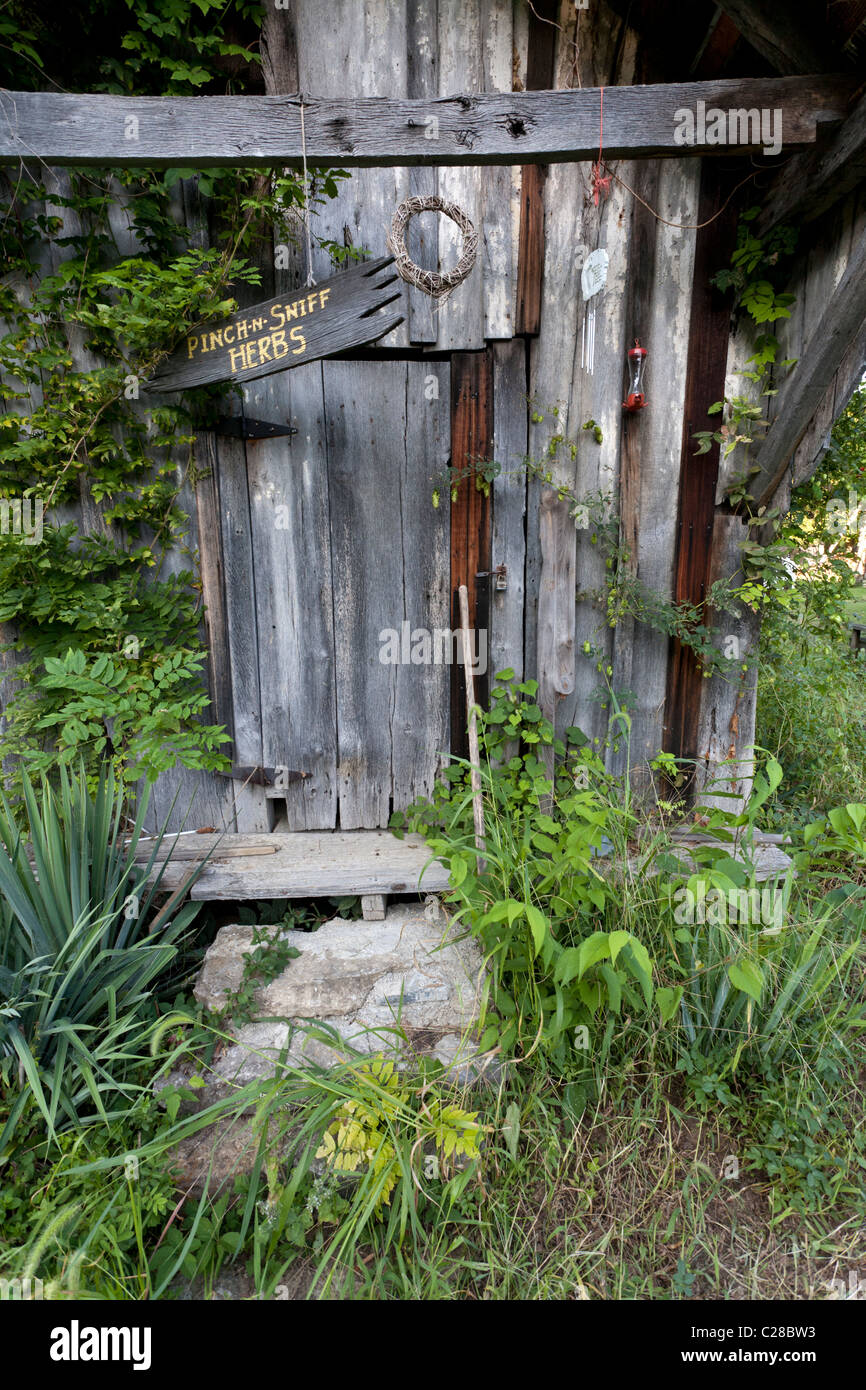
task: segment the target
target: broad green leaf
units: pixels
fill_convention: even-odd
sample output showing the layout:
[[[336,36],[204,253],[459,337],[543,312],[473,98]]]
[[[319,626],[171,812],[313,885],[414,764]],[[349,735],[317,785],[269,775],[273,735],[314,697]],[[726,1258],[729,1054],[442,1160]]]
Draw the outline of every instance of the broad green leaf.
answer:
[[[733,985],[756,1001],[760,1000],[764,984],[764,976],[762,971],[755,961],[748,957],[744,957],[740,961],[731,963],[728,968],[728,975]]]

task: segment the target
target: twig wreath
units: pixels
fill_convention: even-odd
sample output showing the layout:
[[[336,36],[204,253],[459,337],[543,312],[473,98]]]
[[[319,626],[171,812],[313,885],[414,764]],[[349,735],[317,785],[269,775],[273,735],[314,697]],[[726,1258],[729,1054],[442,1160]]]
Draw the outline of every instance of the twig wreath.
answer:
[[[387,240],[389,250],[394,257],[397,272],[404,281],[415,286],[432,297],[445,301],[452,292],[469,274],[475,263],[478,241],[478,235],[472,222],[459,206],[434,195],[409,197],[398,206],[394,214]],[[463,246],[458,263],[452,270],[442,273],[422,269],[410,260],[405,242],[405,233],[410,217],[424,211],[438,211],[453,220],[463,233]]]

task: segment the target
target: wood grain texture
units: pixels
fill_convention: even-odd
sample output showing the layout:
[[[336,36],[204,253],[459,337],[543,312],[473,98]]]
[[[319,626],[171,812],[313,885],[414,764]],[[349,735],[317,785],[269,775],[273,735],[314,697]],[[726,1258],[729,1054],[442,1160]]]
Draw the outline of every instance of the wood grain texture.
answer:
[[[291,437],[246,442],[262,729],[262,764],[308,772],[306,780],[286,787],[287,819],[292,830],[334,827],[337,817],[335,659],[325,414],[322,365],[314,363],[281,377],[269,377],[247,388],[247,409],[266,418],[289,418],[299,432]]]
[[[517,340],[493,347],[493,457],[502,469],[493,482],[491,570],[505,564],[507,588],[502,592],[492,583],[490,596],[491,630],[489,636],[489,674],[491,678],[499,671],[509,668],[522,680],[524,663],[524,633],[527,479],[524,464],[527,447],[528,413],[526,394],[526,349],[522,342]]]
[[[693,791],[698,805],[740,812],[749,795],[754,768],[757,672],[757,648],[760,625],[757,615],[743,605],[739,615],[709,613],[709,622],[720,626],[727,645],[732,637],[737,641],[741,666],[725,678],[717,677],[702,681],[697,695],[696,758]],[[746,528],[738,517],[717,513],[714,522],[709,583],[728,578],[735,583],[743,581],[740,546],[747,538]]]
[[[636,575],[641,584],[667,601],[672,597],[683,414],[689,345],[689,323],[696,233],[680,229],[696,222],[700,163],[696,159],[662,164],[653,205],[671,226],[658,222],[650,271],[653,287],[648,304],[626,332],[627,338],[638,334],[650,352],[646,370],[648,405],[637,417],[624,416],[623,449],[620,507],[628,515],[629,488],[636,487]],[[648,763],[662,747],[668,652],[668,642],[654,627],[627,621],[614,635],[614,687],[633,692],[630,759],[636,788],[649,785]],[[633,446],[636,454],[636,471],[629,453]],[[632,257],[638,250],[632,237]]]
[[[543,186],[546,171],[543,166],[528,164],[521,169],[518,275],[515,331],[520,334],[537,335],[540,325],[542,280],[544,257],[544,219]],[[546,90],[552,88],[554,80],[558,6],[557,0],[539,0],[539,4],[532,7],[528,16],[526,90]]]
[[[450,454],[450,365],[446,362],[406,363],[406,422],[405,451],[399,461],[399,490],[390,514],[390,526],[399,528],[391,541],[398,545],[402,571],[402,616],[413,628],[432,632],[450,627],[450,509],[444,504],[432,507],[432,485],[445,472]],[[432,664],[397,665],[392,721],[392,809],[402,811],[420,796],[431,796],[436,776],[448,758],[450,747],[450,670],[434,660]],[[371,556],[371,572],[375,572],[377,557]]]
[[[493,452],[493,374],[491,352],[453,354],[451,360],[451,467],[460,473],[491,459]],[[470,627],[477,627],[476,596],[476,574],[490,569],[490,500],[477,487],[473,476],[464,476],[456,487],[456,498],[450,507],[450,573],[452,624],[455,630],[459,627],[459,614],[454,606],[459,585],[465,584],[468,590]],[[452,667],[451,695],[451,748],[461,756],[467,756],[465,708],[465,689],[461,666]]]
[[[790,222],[807,223],[817,219],[866,179],[866,96],[863,96],[843,124],[814,149],[797,155],[775,176],[765,194],[763,211],[755,223],[756,236],[764,237],[776,226]]]
[[[439,93],[438,0],[408,0],[406,18],[407,62],[407,96],[413,99],[432,99]],[[438,240],[438,219],[433,213],[411,217],[407,230],[407,248],[413,264],[439,272]],[[408,310],[408,338],[411,343],[435,344],[439,337],[435,301],[414,286],[407,286]],[[430,196],[437,194],[438,182],[437,171],[433,168],[415,168],[408,170],[408,190],[410,196]]]
[[[431,861],[430,851],[419,835],[407,835],[399,841],[387,831],[369,831],[317,833],[276,833],[272,835],[229,835],[221,838],[196,836],[202,854],[213,851],[213,862],[209,862],[192,888],[191,897],[200,900],[268,899],[357,894],[412,894],[444,891],[449,885],[448,873],[441,864]],[[162,882],[167,892],[175,890],[189,873],[189,860],[169,861]],[[264,848],[278,852],[264,854],[252,852]],[[251,851],[247,859],[239,852],[246,848]]]
[[[424,660],[423,645],[412,652],[415,632],[448,627],[448,510],[431,506],[432,478],[446,466],[448,446],[448,369],[446,364],[389,362],[381,363],[329,363],[325,379],[336,658],[340,824],[343,829],[386,826],[392,809],[403,809],[421,793],[429,793],[448,740],[448,665]],[[388,659],[388,634],[396,634],[401,648],[398,662]],[[404,630],[408,633],[409,659],[404,661]],[[427,391],[432,378],[439,395]]]
[[[393,257],[382,257],[374,261],[357,265],[317,285],[241,309],[229,318],[199,325],[191,331],[145,386],[151,392],[174,392],[214,382],[232,381],[242,384],[374,341],[388,333],[402,317],[392,309],[382,313],[386,306],[401,298],[400,280],[393,268]]]
[[[324,14],[320,0],[292,0],[297,42],[300,92],[313,104],[305,109],[305,126],[309,151],[311,147],[311,122],[315,124],[315,98],[321,96],[334,111],[347,98],[365,108],[368,99],[376,104],[382,99],[404,99],[409,95],[408,13],[414,0],[337,0]],[[410,192],[409,172],[404,159],[391,160],[392,167],[360,168],[342,185],[339,199],[318,201],[313,221],[317,235],[377,257],[386,252],[386,237],[395,208]],[[317,279],[333,274],[327,249],[314,247],[313,268]],[[403,321],[381,341],[384,347],[407,346],[410,327]],[[425,297],[400,282],[400,311],[405,318],[410,303]],[[349,168],[342,159],[337,167]]]
[[[715,444],[707,454],[696,455],[695,431],[712,428],[712,418],[706,415],[709,405],[723,398],[727,360],[729,313],[727,303],[709,284],[715,267],[726,263],[734,243],[736,216],[730,208],[697,234],[692,295],[680,473],[678,524],[674,593],[675,601],[703,605],[710,583],[719,448]],[[684,758],[696,758],[698,751],[698,721],[702,698],[703,674],[690,648],[674,640],[669,668],[665,726],[665,747]],[[726,191],[715,164],[703,160],[698,222],[706,222],[723,202]]]
[[[854,249],[836,289],[826,302],[820,321],[812,333],[796,368],[781,386],[773,401],[773,421],[754,459],[761,472],[754,478],[753,491],[760,505],[769,505],[782,481],[793,454],[801,441],[812,418],[829,389],[846,353],[866,321],[866,240],[861,239]]]
[[[220,511],[218,542],[223,572],[226,616],[226,654],[230,678],[233,742],[231,753],[235,761],[253,766],[262,764],[262,727],[254,564],[246,458],[243,440],[221,436],[216,441],[218,460],[218,496]],[[270,830],[270,817],[259,788],[234,785],[237,829],[246,832]]]
[[[177,167],[302,165],[299,96],[143,97],[7,91],[0,93],[0,164],[38,159],[54,165],[80,165]],[[597,152],[599,93],[596,87],[565,91],[508,93],[474,92],[419,101],[397,98],[304,95],[307,155],[310,165],[351,168],[478,165],[591,160]],[[605,149],[608,159],[682,155],[674,113],[703,100],[710,109],[781,109],[787,149],[814,143],[819,124],[844,118],[856,77],[759,78],[608,88],[605,106]],[[303,55],[314,47],[300,40],[300,82],[306,81]],[[426,138],[430,119],[438,121],[438,140]],[[137,139],[127,138],[131,119],[137,122]],[[739,153],[758,152],[759,144],[737,147]]]

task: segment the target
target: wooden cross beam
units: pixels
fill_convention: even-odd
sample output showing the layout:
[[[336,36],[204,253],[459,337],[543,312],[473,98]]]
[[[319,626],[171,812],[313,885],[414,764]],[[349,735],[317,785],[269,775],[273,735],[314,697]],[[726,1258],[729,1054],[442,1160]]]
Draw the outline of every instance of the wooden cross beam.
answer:
[[[866,96],[863,96],[849,117],[825,144],[797,155],[777,173],[766,192],[763,211],[755,226],[757,236],[763,237],[774,227],[796,218],[798,222],[809,222],[820,216],[866,179]]]
[[[79,165],[169,167],[244,166],[299,166],[302,158],[300,96],[135,97],[1,91],[0,100],[0,165],[37,160],[53,166]],[[476,93],[429,100],[303,97],[307,161],[312,165],[334,167],[511,165],[591,160],[599,153],[601,90],[585,88],[576,90]],[[764,112],[780,135],[783,153],[814,143],[821,123],[843,120],[855,88],[853,76],[813,76],[604,88],[604,152],[610,159],[757,152],[768,147],[754,120]],[[694,143],[688,143],[688,113],[692,113]],[[723,115],[721,125],[709,113]]]
[[[758,450],[755,461],[760,470],[750,486],[758,506],[770,504],[791,460],[852,342],[866,321],[866,241],[861,240],[854,248],[844,273],[806,347],[797,365],[774,398],[775,417]]]

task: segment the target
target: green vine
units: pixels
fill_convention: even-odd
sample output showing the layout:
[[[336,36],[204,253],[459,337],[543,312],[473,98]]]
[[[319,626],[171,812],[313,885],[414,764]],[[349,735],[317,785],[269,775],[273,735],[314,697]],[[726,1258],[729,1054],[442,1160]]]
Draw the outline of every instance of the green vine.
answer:
[[[24,167],[1,174],[6,212],[0,230],[5,275],[0,287],[0,391],[4,412],[0,417],[0,615],[7,649],[18,653],[13,694],[6,706],[0,756],[18,755],[45,772],[83,755],[93,763],[107,755],[125,779],[153,778],[178,763],[207,770],[225,766],[226,731],[206,721],[201,585],[180,494],[201,477],[193,458],[196,430],[226,388],[208,388],[171,401],[143,399],[142,386],[190,326],[233,311],[239,287],[260,284],[253,253],[274,242],[297,243],[304,181],[284,171],[210,169],[197,179],[196,196],[207,201],[212,245],[203,249],[174,215],[175,184],[193,171],[74,170],[60,187]],[[97,90],[170,92],[255,86],[258,6],[185,0],[154,0],[146,17],[130,7],[129,26],[105,40]],[[4,13],[0,34],[10,85],[43,87],[62,58],[52,31],[14,5]],[[119,252],[109,214],[122,202],[138,252]],[[308,189],[313,203],[336,196],[342,172],[313,176]],[[317,239],[339,261],[358,253]],[[77,54],[90,74],[89,58],[74,46],[68,60],[74,73]],[[165,562],[170,551],[181,556],[181,571]],[[237,41],[245,25],[250,42]]]

